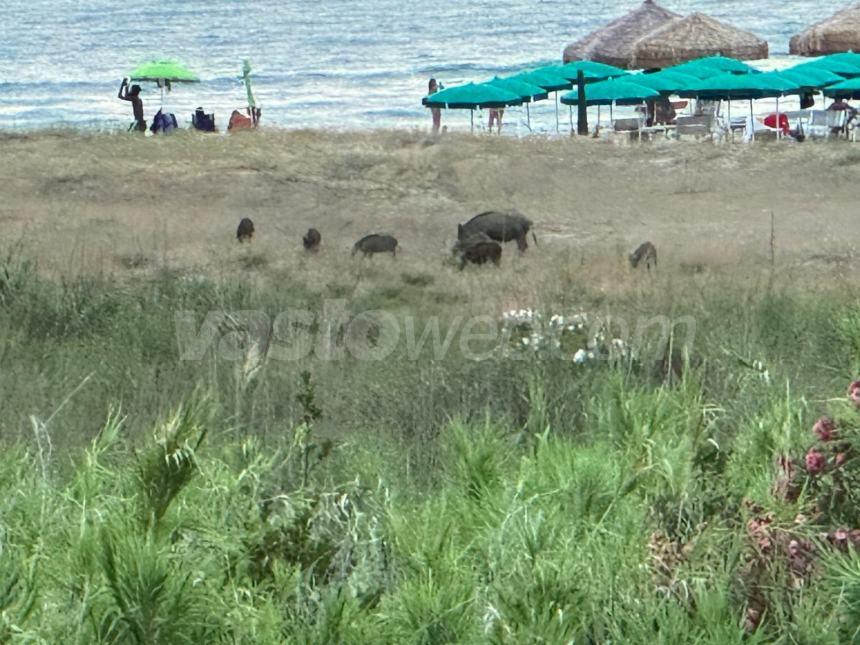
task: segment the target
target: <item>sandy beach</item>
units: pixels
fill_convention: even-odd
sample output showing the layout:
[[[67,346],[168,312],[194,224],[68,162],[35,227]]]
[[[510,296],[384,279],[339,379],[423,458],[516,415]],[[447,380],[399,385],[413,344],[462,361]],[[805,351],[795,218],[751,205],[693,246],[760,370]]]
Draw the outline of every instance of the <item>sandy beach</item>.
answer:
[[[402,248],[394,266],[387,257],[371,261],[372,271],[454,272],[447,262],[457,223],[487,209],[517,208],[534,220],[538,246],[519,258],[512,244],[505,251],[501,275],[514,274],[525,290],[553,275],[588,275],[611,284],[626,278],[625,254],[647,238],[659,248],[661,267],[748,275],[769,266],[771,216],[774,212],[776,264],[784,271],[813,276],[845,274],[860,239],[855,213],[860,150],[845,142],[716,146],[706,143],[660,141],[639,146],[580,139],[510,138],[451,136],[435,140],[418,131],[351,133],[266,130],[228,137],[183,133],[163,138],[45,133],[0,136],[0,247],[19,245],[44,273],[65,275],[85,273],[135,275],[165,268],[214,276],[264,268],[316,283],[369,265],[349,256],[352,243],[367,232],[386,231],[398,237]],[[323,232],[322,252],[314,257],[303,253],[300,238],[310,225]],[[253,218],[258,233],[251,245],[236,244],[236,223],[244,216]]]

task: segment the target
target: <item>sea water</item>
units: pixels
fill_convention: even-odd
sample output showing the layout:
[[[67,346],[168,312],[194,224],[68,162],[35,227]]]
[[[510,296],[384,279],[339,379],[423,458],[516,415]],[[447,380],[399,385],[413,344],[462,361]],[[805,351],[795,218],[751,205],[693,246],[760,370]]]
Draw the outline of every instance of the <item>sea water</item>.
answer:
[[[0,26],[0,129],[66,126],[112,130],[124,129],[131,122],[131,105],[116,98],[121,79],[141,62],[154,58],[177,58],[200,75],[201,83],[174,85],[164,104],[185,126],[198,105],[213,113],[222,129],[231,111],[248,105],[240,70],[244,59],[251,61],[254,93],[265,124],[282,127],[356,129],[429,126],[429,116],[420,102],[431,76],[448,86],[560,62],[564,46],[638,5],[640,0],[584,2],[577,0],[442,0],[434,3],[411,0],[172,0],[168,2],[129,2],[125,0],[5,0]],[[662,5],[678,13],[704,12],[768,40],[772,56],[787,53],[789,37],[838,8],[811,0],[786,0],[777,4],[746,0],[668,0]],[[532,107],[531,126],[538,131],[555,131],[555,102],[546,100]],[[154,83],[142,83],[146,117],[149,122],[162,101]],[[446,112],[443,122],[453,128],[469,128],[469,113]],[[522,110],[510,110],[517,122],[517,129],[526,128]]]

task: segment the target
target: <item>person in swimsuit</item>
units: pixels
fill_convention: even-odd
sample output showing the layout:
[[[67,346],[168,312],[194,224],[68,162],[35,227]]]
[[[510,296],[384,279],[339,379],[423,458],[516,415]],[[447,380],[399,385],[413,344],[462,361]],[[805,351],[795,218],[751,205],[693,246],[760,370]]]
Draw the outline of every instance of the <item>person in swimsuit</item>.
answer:
[[[118,98],[132,103],[134,123],[128,128],[141,132],[146,132],[146,123],[144,119],[144,113],[142,100],[139,95],[141,90],[140,86],[136,84],[129,87],[128,83],[129,79],[124,77],[119,90]]]
[[[441,120],[441,108],[434,108],[430,108],[433,122],[432,130],[433,134],[437,134],[440,132]],[[428,94],[433,94],[437,92],[439,88],[435,78],[431,78],[428,87]]]
[[[497,128],[497,133],[500,134],[502,126],[502,121],[504,110],[503,108],[491,108],[489,111],[489,120],[488,129],[492,134],[493,125],[495,121]]]

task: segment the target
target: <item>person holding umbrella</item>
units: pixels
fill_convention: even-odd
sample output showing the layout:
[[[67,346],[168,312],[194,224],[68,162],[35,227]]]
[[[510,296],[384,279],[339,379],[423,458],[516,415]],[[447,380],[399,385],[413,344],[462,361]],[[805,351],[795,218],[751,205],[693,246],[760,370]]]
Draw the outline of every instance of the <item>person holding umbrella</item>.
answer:
[[[136,84],[129,87],[128,83],[130,79],[124,78],[119,89],[118,98],[132,103],[134,121],[128,129],[140,132],[145,132],[147,127],[144,117],[144,113],[142,100],[139,95],[141,90],[140,86]]]

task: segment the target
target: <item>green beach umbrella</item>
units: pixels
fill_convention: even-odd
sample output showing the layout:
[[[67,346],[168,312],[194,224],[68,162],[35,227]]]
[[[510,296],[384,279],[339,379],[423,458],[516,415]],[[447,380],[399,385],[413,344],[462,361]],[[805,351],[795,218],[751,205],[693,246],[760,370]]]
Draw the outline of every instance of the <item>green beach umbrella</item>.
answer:
[[[786,80],[778,80],[763,74],[737,74],[726,73],[702,80],[679,93],[681,97],[729,100],[749,100],[767,97],[772,97],[800,90],[799,86]]]
[[[547,68],[541,68],[534,70],[525,72],[509,77],[510,78],[526,82],[540,87],[551,92],[556,92],[555,108],[556,116],[556,130],[559,131],[558,97],[557,92],[564,89],[570,89],[574,84],[571,80],[567,79],[562,76],[551,66]]]
[[[762,73],[755,76],[755,79],[763,83],[765,87],[769,85],[774,89],[782,92],[782,95],[791,94],[800,94],[805,88],[801,83],[777,71],[771,71]]]
[[[819,68],[809,67],[802,69],[795,67],[775,72],[775,73],[792,81],[797,83],[801,88],[810,90],[819,89],[842,82],[845,78],[827,70]]]
[[[743,74],[760,73],[760,71],[744,62],[733,58],[722,56],[709,56],[691,60],[686,64],[697,65],[703,65],[720,71],[724,73]]]
[[[851,63],[836,59],[826,57],[820,59],[798,65],[790,69],[799,70],[804,70],[809,68],[818,69],[822,69],[839,75],[845,78],[852,78],[860,76],[860,66]]]
[[[486,83],[517,94],[522,98],[526,106],[527,124],[530,131],[530,116],[529,103],[548,98],[548,92],[541,87],[519,80],[512,78],[504,78],[496,77]]]
[[[526,106],[527,126],[530,131],[530,114],[529,103],[540,100],[544,100],[548,98],[548,92],[540,87],[515,78],[504,78],[496,77],[487,83],[515,93],[522,98]]]
[[[831,98],[847,98],[856,99],[860,98],[860,77],[856,77],[828,87],[823,90],[824,95]]]
[[[486,108],[500,108],[523,104],[523,99],[515,93],[490,84],[481,84],[470,83],[463,85],[448,88],[426,96],[422,100],[423,105],[430,108],[461,109],[470,109],[471,127],[474,131],[474,110]]]
[[[860,67],[860,54],[851,51],[832,54],[822,57],[825,59],[834,60],[840,62],[847,63],[855,66]]]
[[[607,80],[611,77],[604,76],[603,74],[585,70],[578,70],[569,68],[565,65],[551,65],[546,67],[538,68],[536,72],[550,74],[568,81],[569,83],[576,84],[579,72],[582,72],[586,83],[597,82]]]
[[[627,71],[617,67],[593,61],[576,61],[564,65],[545,68],[564,77],[574,82],[577,80],[579,71],[583,72],[586,82],[594,82],[630,75]]]
[[[548,92],[544,89],[540,87],[515,78],[507,78],[495,77],[485,84],[492,85],[513,93],[520,97],[525,102],[532,102],[548,98]]]
[[[595,74],[601,74],[607,78],[611,78],[628,75],[629,72],[618,67],[595,61],[584,60],[567,63],[561,67],[591,72]]]
[[[670,71],[696,77],[696,78],[703,79],[724,74],[721,70],[711,66],[699,59],[699,61],[690,61],[676,66],[665,68],[661,71]]]
[[[667,69],[660,72],[652,73],[642,73],[628,76],[624,79],[633,83],[656,90],[661,94],[666,96],[678,93],[701,80],[696,77]]]
[[[194,83],[199,82],[199,77],[179,62],[172,60],[153,60],[141,64],[132,71],[129,76],[132,81],[143,81],[156,82],[161,90],[161,104],[163,110],[165,86],[169,83]]]
[[[729,101],[728,114],[729,122],[731,122],[731,100],[749,100],[749,114],[751,121],[754,117],[753,112],[753,100],[768,97],[778,97],[785,94],[799,92],[799,86],[786,79],[778,79],[765,74],[737,74],[725,73],[720,75],[701,80],[690,88],[681,92],[679,96],[701,99],[724,100]],[[755,136],[753,127],[752,139]]]
[[[261,113],[258,108],[257,110],[255,98],[253,94],[251,82],[251,68],[249,60],[245,59],[243,62],[243,73],[242,77],[245,85],[248,104],[248,111],[252,119],[252,123],[256,126],[259,122],[259,118]]]
[[[610,119],[613,119],[613,108],[615,104],[630,105],[638,104],[650,99],[656,98],[660,96],[659,92],[653,89],[635,84],[624,77],[587,85],[585,90],[586,98],[586,105],[595,106],[610,105]],[[569,106],[578,105],[578,90],[564,94],[561,98],[561,102]]]
[[[520,105],[524,100],[515,93],[506,90],[489,84],[468,83],[463,85],[448,88],[426,96],[421,102],[427,107],[434,107],[450,109],[463,109],[502,108],[513,105]]]
[[[541,68],[534,70],[520,73],[506,78],[527,82],[527,83],[540,87],[550,92],[553,92],[565,89],[570,89],[574,83],[570,80],[563,77],[556,72],[546,68]]]
[[[248,103],[248,107],[252,109],[256,107],[256,105],[252,90],[250,75],[251,70],[250,63],[246,58],[243,62],[243,79],[246,89]]]
[[[161,81],[180,82],[199,82],[199,77],[177,61],[167,60],[162,60],[158,61],[149,61],[138,66],[130,75],[131,80],[142,81],[150,81],[157,82]]]
[[[637,104],[660,96],[659,91],[643,86],[624,78],[605,81],[588,85],[586,89],[586,104],[591,105]],[[562,95],[561,102],[567,105],[578,105],[578,92],[573,91]]]

